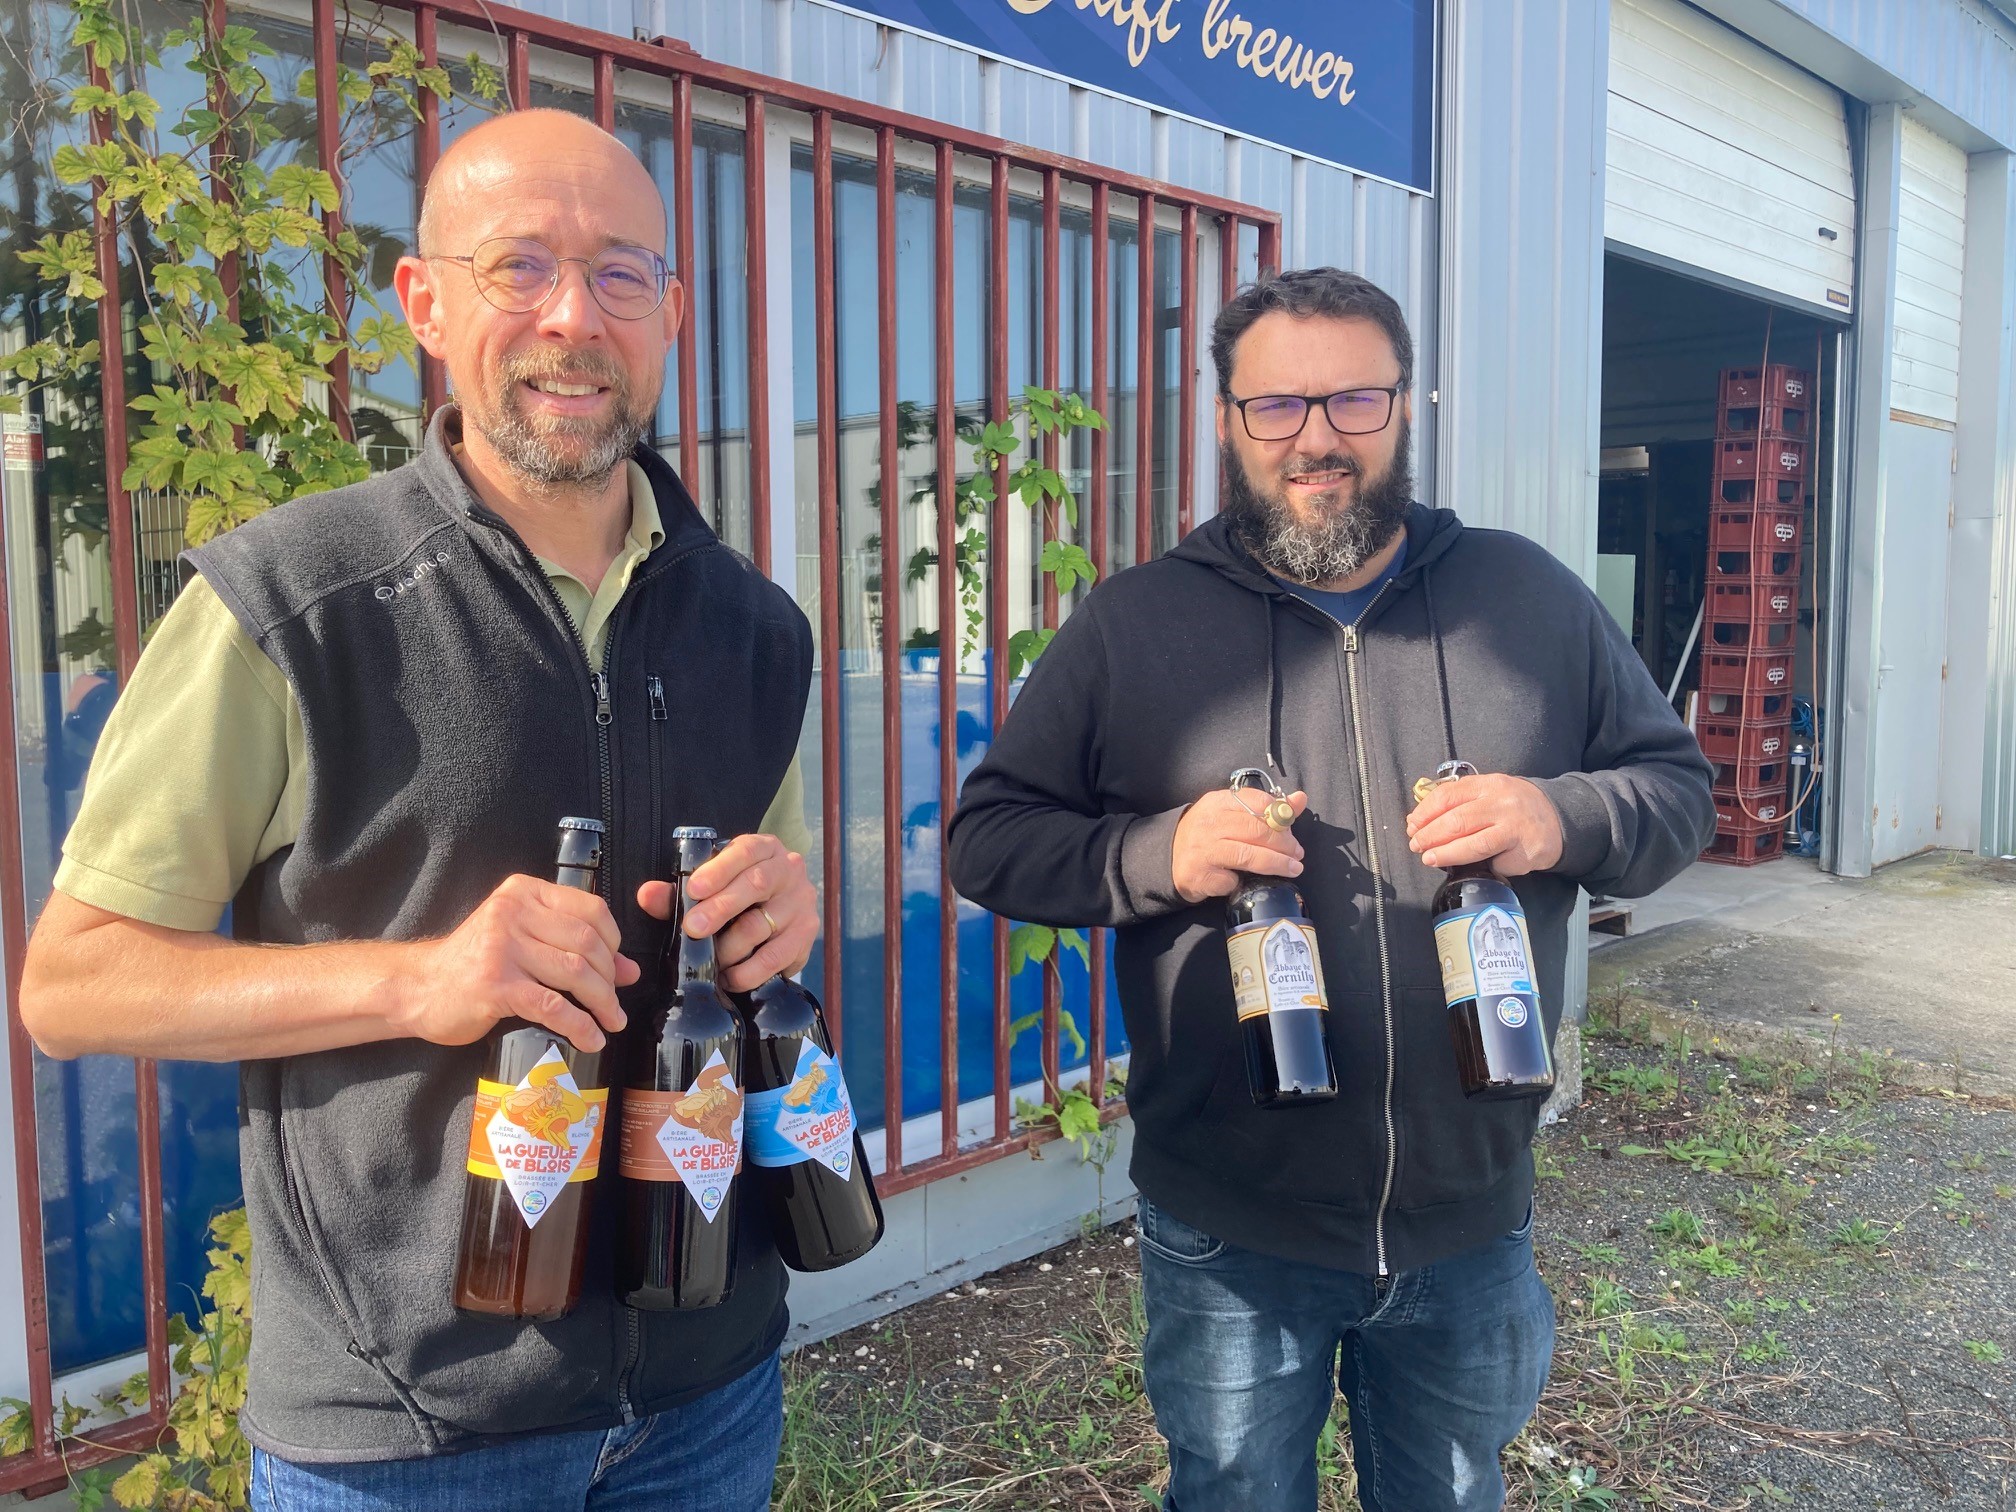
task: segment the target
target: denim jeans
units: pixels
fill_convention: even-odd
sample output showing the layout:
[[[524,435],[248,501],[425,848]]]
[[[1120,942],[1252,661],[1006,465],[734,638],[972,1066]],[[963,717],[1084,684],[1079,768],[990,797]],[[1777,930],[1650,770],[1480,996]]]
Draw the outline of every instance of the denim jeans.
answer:
[[[1531,1418],[1548,1374],[1556,1326],[1553,1299],[1534,1267],[1530,1214],[1521,1229],[1435,1264],[1385,1279],[1269,1257],[1231,1246],[1142,1199],[1140,1210],[1145,1315],[1144,1374],[1157,1423],[1169,1446],[1171,1481],[1164,1512],[1312,1512],[1317,1504],[1317,1443],[1339,1388],[1347,1400],[1363,1512],[1497,1512],[1506,1494],[1498,1457]]]
[[[774,1355],[747,1375],[692,1402],[614,1429],[532,1435],[459,1453],[427,1458],[345,1464],[298,1464],[255,1450],[250,1494],[253,1512],[625,1512],[768,1512],[782,1434],[782,1390],[778,1359]]]

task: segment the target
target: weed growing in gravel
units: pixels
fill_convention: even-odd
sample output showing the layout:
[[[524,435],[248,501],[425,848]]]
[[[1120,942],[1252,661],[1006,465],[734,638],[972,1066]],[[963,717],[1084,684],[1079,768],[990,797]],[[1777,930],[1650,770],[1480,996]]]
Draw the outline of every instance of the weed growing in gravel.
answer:
[[[2001,1347],[1995,1341],[1976,1339],[1963,1340],[1963,1346],[1974,1359],[1982,1363],[1999,1365],[2005,1362],[2006,1356]]]

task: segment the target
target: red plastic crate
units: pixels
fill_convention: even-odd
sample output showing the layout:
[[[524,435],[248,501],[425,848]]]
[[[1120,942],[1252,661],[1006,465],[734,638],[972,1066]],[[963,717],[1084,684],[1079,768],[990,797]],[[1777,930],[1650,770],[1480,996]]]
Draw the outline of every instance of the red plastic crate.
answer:
[[[1812,386],[1809,372],[1787,364],[1772,364],[1767,368],[1754,365],[1724,369],[1720,379],[1719,397],[1722,405],[1741,404],[1756,405],[1767,401],[1781,404],[1812,403]]]
[[[1782,853],[1784,833],[1781,825],[1765,831],[1742,834],[1718,834],[1708,848],[1701,853],[1701,860],[1713,863],[1738,866],[1753,866],[1779,857]]]
[[[1704,645],[1718,650],[1741,651],[1756,653],[1785,651],[1792,647],[1795,629],[1793,621],[1766,619],[1756,620],[1711,621],[1705,626]]]
[[[1782,793],[1760,800],[1718,787],[1711,794],[1717,813],[1717,834],[1755,834],[1771,828],[1783,828],[1787,813],[1786,795]]]
[[[1801,559],[1798,550],[1773,547],[1758,550],[1742,549],[1718,549],[1711,545],[1710,570],[1719,579],[1740,579],[1758,583],[1770,582],[1797,585],[1801,575]]]
[[[1724,438],[1745,437],[1806,440],[1810,438],[1811,410],[1804,402],[1790,403],[1751,400],[1746,402],[1723,402],[1719,408],[1717,431]]]
[[[1805,491],[1803,479],[1779,475],[1758,478],[1754,475],[1732,476],[1718,476],[1715,480],[1718,507],[1734,505],[1755,507],[1760,504],[1769,509],[1802,512],[1802,501]]]
[[[1783,507],[1770,504],[1726,505],[1710,507],[1709,548],[1711,552],[1772,550],[1800,551],[1803,535],[1803,510],[1797,506]]]
[[[1699,716],[1696,736],[1705,758],[1718,764],[1779,760],[1788,756],[1792,745],[1789,717],[1771,722],[1750,724],[1737,717],[1704,713]]]
[[[1757,623],[1791,623],[1797,619],[1799,595],[1797,581],[1715,578],[1708,586],[1706,618],[1710,624]]]
[[[1740,760],[1716,764],[1714,787],[1723,791],[1732,791],[1748,799],[1770,798],[1783,799],[1787,796],[1788,766],[1782,753],[1769,761]],[[1753,800],[1751,807],[1756,810],[1757,805]]]
[[[1743,694],[1771,694],[1791,691],[1795,659],[1791,652],[1724,651],[1711,646],[1704,651],[1701,672],[1701,688],[1707,691]]]
[[[1807,443],[1799,439],[1768,439],[1725,437],[1715,442],[1714,477],[1718,479],[1745,478],[1770,478],[1803,480],[1806,475]]]
[[[1738,720],[1747,725],[1774,725],[1788,723],[1791,716],[1792,691],[1788,688],[1782,692],[1727,692],[1710,689],[1700,690],[1700,704],[1703,719]],[[1761,756],[1776,753],[1761,749],[1757,754]]]

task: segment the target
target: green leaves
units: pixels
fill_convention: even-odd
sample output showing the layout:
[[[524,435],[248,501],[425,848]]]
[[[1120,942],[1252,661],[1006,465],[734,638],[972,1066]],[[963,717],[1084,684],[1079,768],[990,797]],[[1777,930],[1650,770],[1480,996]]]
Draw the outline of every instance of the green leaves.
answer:
[[[1010,636],[1008,644],[1009,656],[1008,678],[1012,681],[1021,677],[1047,647],[1056,634],[1055,629],[1039,628],[1019,631]]]
[[[1041,569],[1055,576],[1060,593],[1069,593],[1080,581],[1089,584],[1096,580],[1097,570],[1089,555],[1080,546],[1053,540],[1046,545],[1041,555],[1039,564]]]

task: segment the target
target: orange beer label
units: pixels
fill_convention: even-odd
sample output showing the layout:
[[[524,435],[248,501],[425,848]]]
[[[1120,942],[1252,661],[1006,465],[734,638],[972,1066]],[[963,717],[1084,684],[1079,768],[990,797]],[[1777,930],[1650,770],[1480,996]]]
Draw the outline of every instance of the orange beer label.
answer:
[[[627,1091],[623,1105],[618,1171],[633,1180],[682,1182],[710,1224],[723,1207],[730,1183],[742,1165],[745,1098],[718,1049],[685,1092]]]
[[[608,1089],[577,1087],[558,1048],[551,1048],[516,1087],[479,1079],[466,1158],[466,1171],[480,1177],[504,1181],[528,1227],[533,1227],[565,1185],[592,1180],[597,1174],[607,1110]]]

